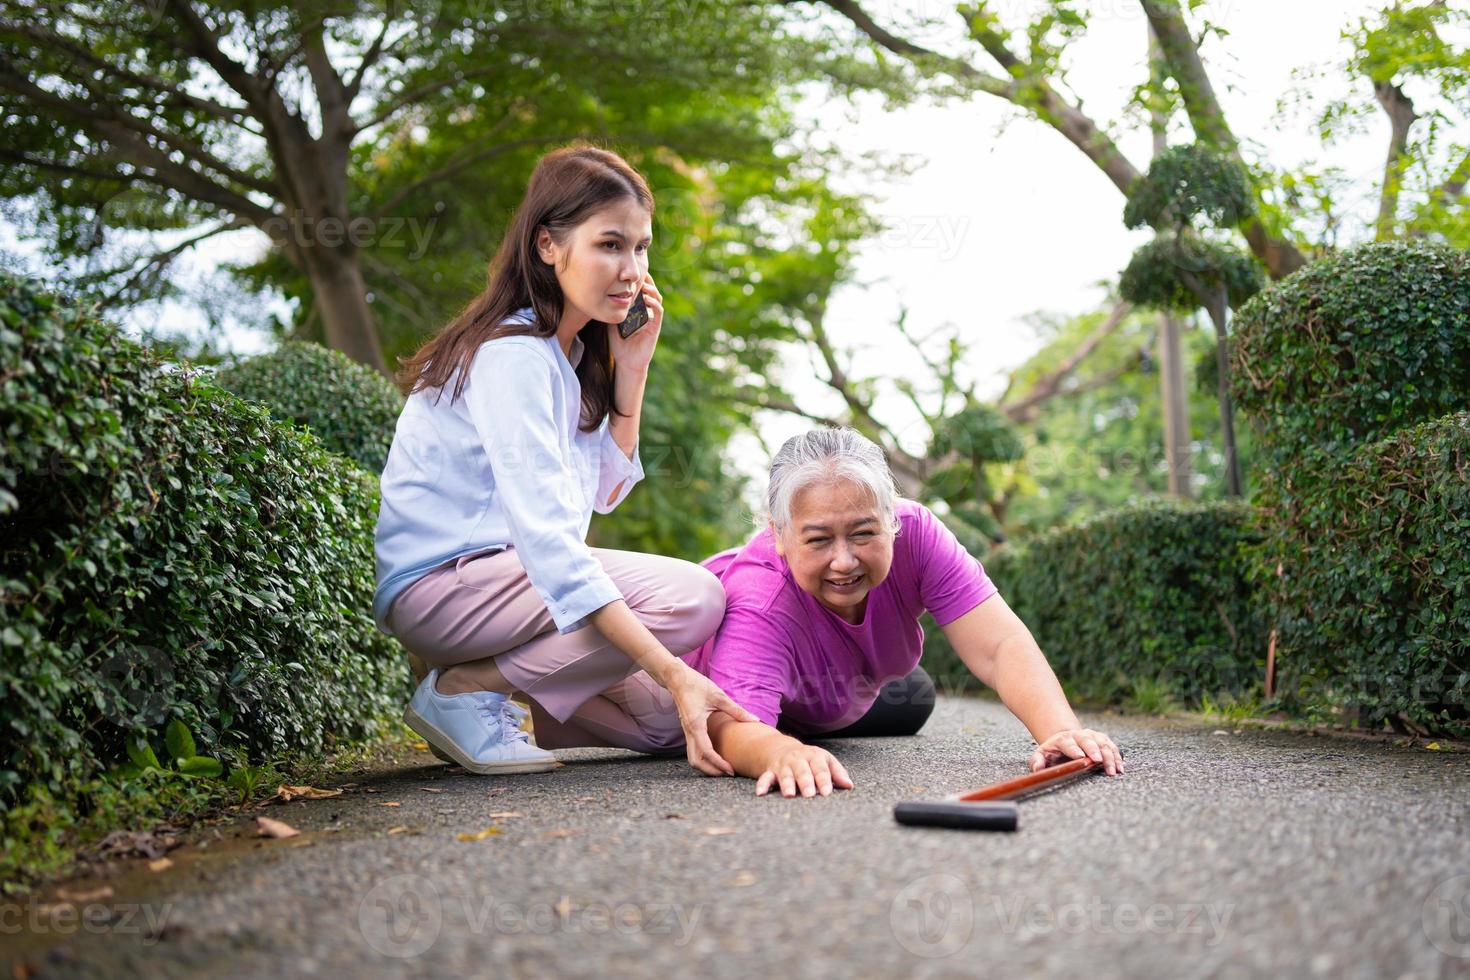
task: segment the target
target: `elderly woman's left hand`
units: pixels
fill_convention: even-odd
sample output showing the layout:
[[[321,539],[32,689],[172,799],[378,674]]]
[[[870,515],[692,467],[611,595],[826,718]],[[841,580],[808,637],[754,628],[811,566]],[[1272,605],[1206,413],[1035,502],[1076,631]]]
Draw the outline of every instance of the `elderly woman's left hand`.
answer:
[[[1039,744],[1031,758],[1030,763],[1033,773],[1069,759],[1087,758],[1104,764],[1104,771],[1109,775],[1121,774],[1124,770],[1122,752],[1106,734],[1086,728],[1059,731]]]

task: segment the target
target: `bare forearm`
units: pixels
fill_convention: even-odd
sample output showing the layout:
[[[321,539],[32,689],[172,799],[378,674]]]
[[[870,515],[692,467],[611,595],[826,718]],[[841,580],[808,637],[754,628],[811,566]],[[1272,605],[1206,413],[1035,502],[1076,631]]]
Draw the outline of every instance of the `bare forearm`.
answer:
[[[990,669],[990,684],[1005,704],[1040,743],[1059,731],[1075,729],[1080,726],[1053,671],[1033,638],[1028,632],[1009,637],[1000,645]]]
[[[711,722],[710,729],[711,740],[717,752],[731,764],[737,774],[751,778],[758,778],[782,749],[802,743],[761,722],[739,722],[722,718]]]
[[[682,662],[667,650],[630,609],[625,600],[620,599],[601,607],[589,616],[590,623],[611,643],[646,671],[660,685],[667,689],[670,671],[682,666]]]
[[[641,417],[641,411],[647,380],[647,372],[625,369],[619,366],[614,370],[614,404],[618,411],[629,413],[625,415],[610,414],[609,430],[618,447],[631,459],[637,446]]]

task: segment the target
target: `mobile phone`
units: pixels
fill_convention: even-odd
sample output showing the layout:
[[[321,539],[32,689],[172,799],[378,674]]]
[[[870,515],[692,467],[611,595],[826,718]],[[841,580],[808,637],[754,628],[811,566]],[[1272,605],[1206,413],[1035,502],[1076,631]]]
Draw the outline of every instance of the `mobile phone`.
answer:
[[[623,340],[628,338],[647,323],[649,316],[641,290],[634,298],[631,305],[627,316],[618,326],[618,330]]]

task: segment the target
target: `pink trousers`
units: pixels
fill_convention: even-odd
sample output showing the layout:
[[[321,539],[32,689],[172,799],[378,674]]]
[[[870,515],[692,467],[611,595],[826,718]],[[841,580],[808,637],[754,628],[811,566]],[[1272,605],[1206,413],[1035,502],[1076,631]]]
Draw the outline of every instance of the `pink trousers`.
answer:
[[[406,648],[434,667],[447,667],[491,657],[501,672],[530,702],[537,745],[547,749],[602,745],[655,753],[682,749],[684,738],[676,708],[669,694],[591,625],[560,635],[541,596],[533,588],[514,548],[496,553],[463,556],[432,569],[398,595],[387,613],[388,626]],[[662,556],[595,548],[591,549],[636,615],[672,654],[678,656],[697,648],[717,630],[725,612],[725,593],[717,577],[698,564]]]

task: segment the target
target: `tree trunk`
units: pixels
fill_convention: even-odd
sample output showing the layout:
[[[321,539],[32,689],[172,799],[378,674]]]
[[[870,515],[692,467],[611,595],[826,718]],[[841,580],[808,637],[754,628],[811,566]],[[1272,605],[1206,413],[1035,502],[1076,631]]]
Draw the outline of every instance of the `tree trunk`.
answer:
[[[390,377],[377,335],[375,320],[367,300],[367,291],[357,252],[318,246],[306,249],[306,268],[321,317],[327,346],[340,351]]]
[[[1164,410],[1164,424],[1169,494],[1183,499],[1192,499],[1192,471],[1191,444],[1181,345],[1182,339],[1179,319],[1166,312],[1160,315],[1159,335],[1161,394]]]
[[[1192,467],[1188,412],[1182,360],[1180,323],[1168,310],[1161,313],[1158,336],[1161,390],[1169,495],[1189,500],[1192,496]],[[1157,36],[1150,24],[1148,28],[1148,54],[1150,70],[1150,83],[1156,94],[1163,91],[1167,73]],[[1152,104],[1150,114],[1153,156],[1157,159],[1167,148],[1167,115]]]
[[[1229,383],[1228,340],[1228,295],[1226,287],[1222,282],[1213,301],[1207,306],[1217,334],[1218,395],[1222,427],[1222,440],[1226,461],[1226,483],[1227,497],[1238,498],[1243,495],[1241,469],[1236,444],[1233,421],[1233,407]]]

